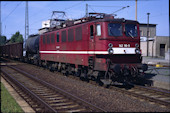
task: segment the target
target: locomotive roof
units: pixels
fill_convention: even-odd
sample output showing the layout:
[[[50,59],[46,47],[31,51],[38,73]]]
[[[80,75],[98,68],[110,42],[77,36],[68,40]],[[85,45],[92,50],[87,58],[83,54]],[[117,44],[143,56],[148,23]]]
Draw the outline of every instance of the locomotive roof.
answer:
[[[96,20],[96,22],[119,22],[132,23],[140,23],[138,21],[132,20],[127,20],[123,18],[115,18],[113,19],[104,19]]]
[[[90,17],[79,19],[80,20],[87,19],[87,20],[83,22],[82,20],[80,23],[67,25],[66,27],[54,28],[44,33],[43,34],[57,30],[66,28],[79,25],[81,24],[85,24],[95,22],[114,22],[123,23],[121,22],[126,23],[138,23],[139,25],[139,22],[134,20],[129,20],[122,18],[115,18],[112,16],[113,17],[103,18],[98,18]]]

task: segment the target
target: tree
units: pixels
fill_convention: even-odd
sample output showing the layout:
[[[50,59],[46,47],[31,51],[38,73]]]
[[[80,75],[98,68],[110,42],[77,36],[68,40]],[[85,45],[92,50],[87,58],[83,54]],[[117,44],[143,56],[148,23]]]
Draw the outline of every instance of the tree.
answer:
[[[17,32],[13,35],[12,36],[10,40],[10,43],[21,42],[23,42],[23,38],[22,33],[21,35],[19,31]]]
[[[6,42],[6,36],[0,36],[0,45],[4,45]]]

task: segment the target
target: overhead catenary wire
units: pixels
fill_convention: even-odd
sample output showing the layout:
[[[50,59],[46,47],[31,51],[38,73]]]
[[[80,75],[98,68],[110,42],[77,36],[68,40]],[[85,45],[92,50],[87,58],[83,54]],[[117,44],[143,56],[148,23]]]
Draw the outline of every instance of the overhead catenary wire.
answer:
[[[81,2],[77,3],[67,8],[66,8],[63,10],[64,11],[68,10],[74,7],[77,7],[78,5],[82,4],[84,1],[81,1]],[[106,6],[89,5],[89,8],[96,13],[96,11],[92,8],[92,6],[94,7],[96,6],[96,7],[106,7]],[[31,25],[46,18],[40,19],[35,22],[31,23]],[[67,12],[65,13],[66,14],[65,17],[66,17],[66,19],[68,19],[68,16],[67,15],[69,14]],[[108,7],[122,7],[122,6],[108,6]],[[49,17],[49,16],[48,16]],[[60,16],[61,17],[61,16]],[[46,17],[47,18],[47,17]]]
[[[15,8],[1,21],[5,21],[16,9],[22,2],[21,0],[21,2],[17,4]]]
[[[74,7],[79,5],[83,3],[85,1],[81,1],[81,2],[75,4],[69,7],[64,9],[64,11],[65,11]]]
[[[79,5],[83,3],[84,2],[80,2],[78,3],[77,3],[69,7],[64,9],[64,11],[65,11]],[[30,25],[36,25],[34,24],[45,19],[49,17],[51,16],[48,16],[48,17],[42,18],[31,23]],[[64,13],[66,14],[64,15],[66,18],[67,19],[69,19],[67,15],[66,15],[68,13]],[[58,16],[61,17],[61,16],[62,15]]]
[[[81,2],[75,4],[69,7],[64,9],[64,11],[65,11],[79,5],[83,3],[85,1],[81,1]],[[36,25],[34,24],[45,19],[49,17],[51,16],[49,16],[47,17],[44,18],[44,17],[35,21],[30,24],[31,25]],[[67,19],[69,18],[67,17],[69,16],[65,15]],[[38,14],[40,12],[35,13]],[[24,26],[23,24],[22,29]],[[33,16],[32,14],[31,18]]]
[[[75,4],[69,7],[64,9],[64,11],[65,11],[79,5],[83,3],[85,1],[81,1],[81,2]],[[44,18],[42,18],[31,23],[30,25],[31,25],[46,18],[48,18],[46,17]],[[68,18],[66,14],[65,16]],[[49,17],[51,16],[47,16]]]
[[[90,5],[89,7],[96,13],[96,12]]]
[[[43,13],[39,13],[44,9],[47,10],[43,7],[42,6],[43,9],[40,9],[35,13],[29,16],[29,18],[34,17],[40,14],[41,14]],[[54,5],[55,5],[52,1],[50,5],[49,3],[49,6]],[[49,11],[50,10],[51,10],[51,7],[47,7]],[[51,12],[49,12],[49,13],[50,13]]]
[[[79,5],[83,3],[85,1],[81,1],[81,2],[75,4],[69,7],[64,9],[64,11],[65,11]],[[34,24],[45,19],[49,17],[51,16],[48,16],[48,17],[42,18],[31,23],[30,25],[34,25],[32,24],[36,25]],[[65,15],[67,19],[69,18],[67,17],[69,16]]]
[[[68,10],[74,7],[77,7],[78,5],[82,4],[84,1],[81,1],[81,2],[75,4],[69,7],[64,9],[64,11]],[[50,17],[50,16],[44,18],[44,17],[31,23],[30,25],[35,25],[37,23],[38,24],[38,22],[43,20],[47,18]],[[96,6],[96,5],[89,5],[91,10],[93,10],[94,12],[97,12],[91,7],[94,6],[95,7],[96,6],[96,7],[101,7],[101,6]],[[20,5],[21,2],[18,4],[17,5],[14,9],[9,15],[13,13],[15,9]],[[109,7],[121,7],[121,6],[109,6]],[[68,19],[67,15],[66,15],[66,18]],[[25,26],[23,25],[22,28]],[[102,7],[105,7],[105,6],[102,6]],[[68,14],[68,13],[67,14]]]
[[[88,6],[99,7],[124,7],[122,6],[107,6],[95,5],[90,5]]]
[[[80,2],[75,4],[67,8],[66,8],[63,10],[65,13],[66,18],[69,19],[67,15],[68,13],[65,11],[74,7],[76,7],[81,4],[85,2],[83,1]],[[72,17],[72,19],[73,19],[73,18]]]

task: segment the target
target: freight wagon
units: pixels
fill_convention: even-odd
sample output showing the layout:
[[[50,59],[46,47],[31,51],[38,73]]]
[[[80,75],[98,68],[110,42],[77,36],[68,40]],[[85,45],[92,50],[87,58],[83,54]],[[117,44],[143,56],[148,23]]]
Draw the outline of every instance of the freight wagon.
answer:
[[[15,59],[15,58],[18,59],[22,59],[23,57],[23,43],[11,43],[13,44],[8,44],[0,46],[1,50],[0,48],[0,54],[1,56]]]

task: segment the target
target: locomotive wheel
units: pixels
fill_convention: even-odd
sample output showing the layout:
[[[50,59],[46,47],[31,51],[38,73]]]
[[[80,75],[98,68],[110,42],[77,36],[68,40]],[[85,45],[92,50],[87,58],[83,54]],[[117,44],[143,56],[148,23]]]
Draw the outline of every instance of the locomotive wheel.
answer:
[[[101,80],[102,75],[101,74],[99,71],[96,81],[97,84],[98,82],[99,86],[103,86],[104,84]]]
[[[39,64],[39,63],[37,59],[35,61],[34,59],[34,63],[37,67]]]
[[[49,63],[48,69],[52,72],[54,72],[54,70],[51,63],[50,65]]]
[[[89,82],[89,79],[87,74],[87,70],[86,69],[82,69],[81,72],[80,78],[81,80]]]
[[[66,71],[64,75],[67,76],[69,75],[69,71],[67,66],[65,70],[66,70]]]
[[[38,63],[39,65],[38,66],[42,67],[42,63],[40,59],[38,62],[40,63]]]
[[[93,76],[91,76],[91,80],[94,81],[98,80]]]
[[[97,84],[98,82],[99,86],[103,86],[105,84],[99,79],[97,79]]]
[[[79,68],[75,73],[76,76],[79,77],[80,77],[81,73],[81,70]]]
[[[134,77],[138,76],[139,74],[139,69],[138,71],[137,67],[132,67],[131,72],[131,76]]]
[[[81,80],[89,82],[89,78],[88,78],[87,74],[83,73],[81,73],[80,78]]]

